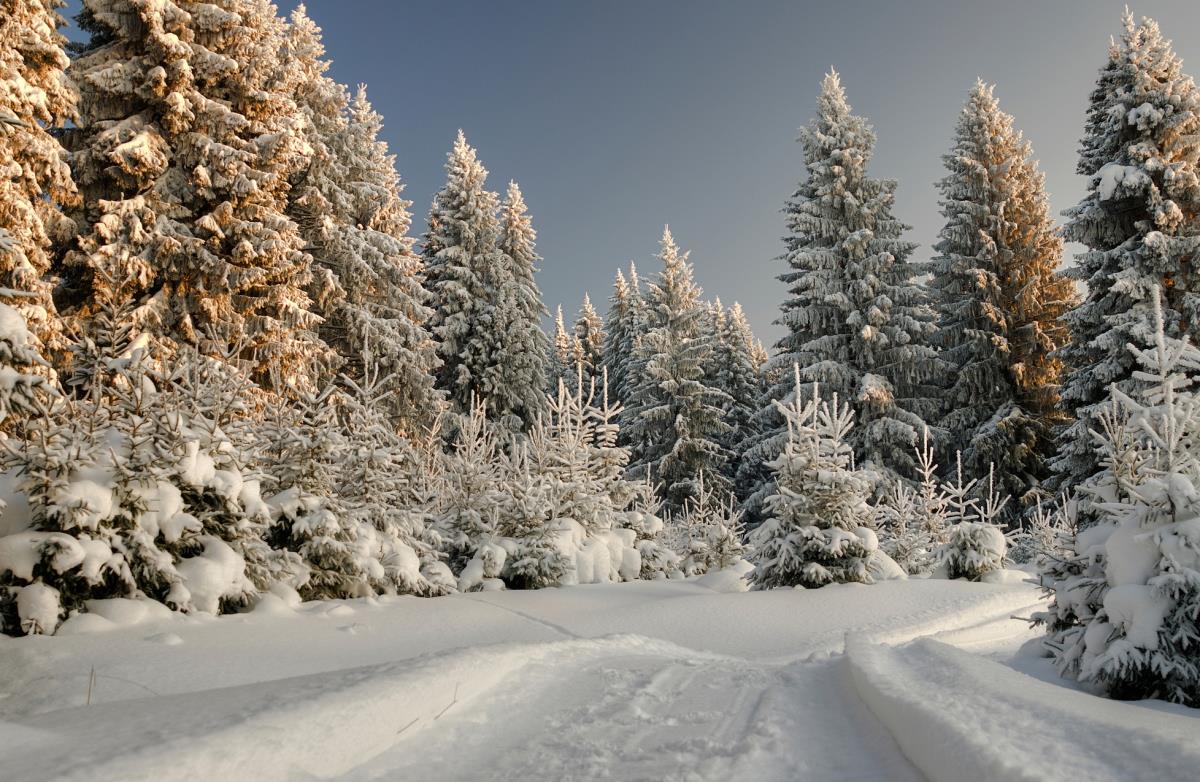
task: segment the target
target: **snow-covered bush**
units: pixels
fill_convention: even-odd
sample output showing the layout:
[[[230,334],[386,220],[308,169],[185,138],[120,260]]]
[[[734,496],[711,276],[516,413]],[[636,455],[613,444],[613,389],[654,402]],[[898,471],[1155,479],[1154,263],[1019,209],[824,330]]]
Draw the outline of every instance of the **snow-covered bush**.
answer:
[[[455,415],[456,429],[451,435],[450,448],[444,459],[442,492],[434,500],[437,529],[443,541],[450,569],[459,574],[487,542],[493,541],[498,535],[499,510],[506,500],[501,489],[509,467],[504,451],[500,447],[495,429],[487,420],[487,407],[480,401],[475,399],[466,415]]]
[[[1140,368],[1133,376],[1146,385],[1136,399],[1113,387],[1113,405],[1101,418],[1104,432],[1096,433],[1104,453],[1104,470],[1080,488],[1091,494],[1100,519],[1075,537],[1075,559],[1068,568],[1055,567],[1050,611],[1036,618],[1049,625],[1048,647],[1064,673],[1101,684],[1114,698],[1163,698],[1194,706],[1200,705],[1200,489],[1200,399],[1194,387],[1200,371],[1200,352],[1186,341],[1166,337],[1157,291],[1153,297],[1156,332],[1149,348],[1129,347]]]
[[[265,570],[280,569],[260,535],[265,510],[252,474],[241,464],[238,449],[215,421],[225,400],[211,378],[198,368],[199,357],[185,350],[176,355],[170,375],[157,368],[153,346],[132,336],[124,308],[105,304],[96,318],[94,333],[78,341],[64,391],[47,385],[47,400],[26,423],[26,439],[5,441],[4,465],[30,510],[26,525],[0,540],[0,577],[5,585],[23,588],[37,582],[56,592],[60,616],[81,608],[87,599],[143,596],[183,610],[215,610],[247,604],[257,592],[246,560],[255,559]],[[55,623],[48,622],[48,592],[41,592],[36,629],[51,632]],[[25,618],[9,616],[5,620],[6,632],[32,628]]]
[[[441,473],[419,446],[400,436],[382,412],[391,408],[396,382],[364,359],[365,375],[361,381],[344,378],[346,389],[338,417],[345,436],[346,455],[341,460],[337,493],[343,512],[378,564],[370,583],[375,593],[403,593],[430,596],[447,593],[450,584],[440,577],[445,568],[439,550],[442,542],[433,528],[428,502]],[[435,430],[430,436],[441,451]]]
[[[955,479],[953,483],[943,484],[947,529],[946,540],[936,551],[937,571],[948,578],[964,578],[976,582],[991,572],[1002,570],[1006,562],[1008,542],[998,522],[1009,498],[999,496],[995,487],[994,472],[990,467],[986,492],[981,499],[976,495],[977,479],[965,480],[960,454],[956,461]]]
[[[617,444],[619,406],[609,404],[606,388],[577,383],[570,388],[560,380],[557,393],[547,399],[544,411],[526,436],[499,429],[486,418],[486,406],[478,403],[460,423],[453,450],[444,458],[445,490],[437,504],[438,525],[462,590],[500,587],[535,588],[565,584],[608,582],[677,574],[675,557],[664,551],[659,541],[664,525],[648,505],[649,494],[623,478],[629,452]]]
[[[794,371],[797,391],[789,405],[779,404],[788,426],[788,436],[783,452],[769,464],[776,477],[776,489],[763,505],[769,518],[749,535],[755,569],[749,576],[754,589],[795,586],[816,587],[835,582],[870,582],[869,563],[879,544],[871,527],[873,512],[867,501],[871,490],[870,481],[853,468],[853,451],[846,438],[853,425],[853,412],[835,396],[832,402],[819,400],[816,390],[806,403],[801,399],[799,368]]]
[[[297,552],[303,560],[308,573],[298,586],[301,595],[308,599],[362,597],[372,593],[372,582],[383,579],[382,566],[344,509],[338,494],[338,468],[348,455],[344,435],[336,420],[341,398],[330,388],[319,394],[302,394],[294,405],[276,407],[263,423],[265,470],[274,492],[267,500],[272,524],[268,537],[273,547]]]
[[[1015,562],[1033,564],[1043,571],[1054,566],[1055,562],[1063,562],[1072,555],[1074,539],[1079,530],[1078,523],[1078,502],[1072,498],[1062,497],[1055,501],[1046,501],[1039,504],[1023,519],[1020,528],[1009,535],[1011,546],[1009,557]]]
[[[743,528],[742,515],[730,498],[723,504],[716,499],[701,477],[696,496],[687,500],[682,513],[671,519],[669,526],[672,547],[680,558],[680,568],[685,576],[703,575],[711,570],[720,570],[730,566],[744,558]]]
[[[919,482],[915,489],[903,481],[893,481],[889,491],[877,507],[877,523],[883,549],[908,574],[926,574],[934,567],[936,551],[947,539],[948,496],[937,477],[937,469],[927,427],[915,452]]]
[[[988,573],[1003,569],[1008,542],[998,525],[982,522],[963,521],[951,527],[947,541],[939,551],[940,565],[944,566],[948,578],[963,578],[976,582]]]

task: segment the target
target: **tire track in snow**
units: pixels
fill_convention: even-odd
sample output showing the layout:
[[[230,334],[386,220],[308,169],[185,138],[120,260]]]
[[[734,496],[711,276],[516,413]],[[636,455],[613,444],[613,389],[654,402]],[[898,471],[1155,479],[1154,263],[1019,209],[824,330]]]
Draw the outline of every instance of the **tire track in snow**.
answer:
[[[419,736],[402,739],[393,748],[342,778],[347,780],[468,779],[526,780],[533,778],[567,780],[613,779],[628,780],[789,779],[918,781],[920,777],[845,683],[842,661],[784,665],[688,654],[688,650],[648,647],[644,650],[611,648],[607,653],[563,656],[530,664],[504,689],[467,712],[450,715]]]

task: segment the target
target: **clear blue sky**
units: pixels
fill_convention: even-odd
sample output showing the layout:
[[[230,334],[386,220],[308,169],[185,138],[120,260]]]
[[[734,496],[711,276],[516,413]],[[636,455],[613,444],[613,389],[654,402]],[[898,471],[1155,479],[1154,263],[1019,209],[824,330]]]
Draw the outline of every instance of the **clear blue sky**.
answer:
[[[934,185],[962,102],[977,76],[997,84],[997,96],[1032,142],[1044,168],[1056,213],[1077,201],[1086,183],[1073,173],[1086,102],[1110,37],[1119,31],[1123,0],[874,0],[742,0],[597,0],[588,3],[553,0],[308,0],[309,14],[323,27],[334,78],[348,84],[367,83],[408,190],[418,235],[456,130],[462,127],[490,171],[489,186],[501,192],[510,177],[521,183],[537,229],[544,264],[539,278],[547,303],[573,313],[586,289],[599,306],[610,295],[613,273],[632,259],[649,274],[663,223],[669,223],[680,245],[691,250],[699,281],[709,296],[741,301],[764,342],[778,334],[771,324],[784,293],[776,279],[783,228],[780,207],[803,173],[796,129],[811,117],[821,76],[832,66],[840,71],[854,109],[870,118],[880,138],[872,172],[900,180],[896,213],[912,226],[920,258],[927,257],[940,224]],[[1131,6],[1135,14],[1156,17],[1193,76],[1200,77],[1200,0],[1150,0]]]

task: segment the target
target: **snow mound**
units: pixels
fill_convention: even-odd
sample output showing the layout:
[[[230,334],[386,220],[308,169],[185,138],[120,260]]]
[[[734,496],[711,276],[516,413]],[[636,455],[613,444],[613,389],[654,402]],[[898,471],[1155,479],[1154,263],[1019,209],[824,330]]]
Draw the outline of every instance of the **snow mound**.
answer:
[[[1086,779],[1090,782],[1193,778],[1200,763],[1200,750],[1195,741],[1200,721],[1179,711],[1153,709],[1109,700],[1033,678],[996,662],[926,638],[900,648],[877,645],[863,635],[849,635],[845,644],[854,686],[871,711],[888,728],[907,757],[933,782],[960,782],[964,780],[1013,780]]]
[[[746,575],[754,569],[753,564],[743,559],[728,567],[721,570],[711,572],[693,579],[695,583],[719,593],[732,593],[749,591],[749,584]]]

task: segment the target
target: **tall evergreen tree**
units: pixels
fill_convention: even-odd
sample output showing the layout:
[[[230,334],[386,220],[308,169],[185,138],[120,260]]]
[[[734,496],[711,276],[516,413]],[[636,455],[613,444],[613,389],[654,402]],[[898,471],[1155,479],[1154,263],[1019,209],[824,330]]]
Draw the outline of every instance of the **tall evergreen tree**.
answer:
[[[689,500],[697,500],[702,481],[712,492],[714,500],[721,503],[728,497],[724,469],[728,455],[719,442],[730,430],[721,413],[727,395],[705,383],[705,366],[712,347],[712,335],[703,328],[707,314],[686,253],[680,253],[668,228],[664,229],[659,257],[664,267],[647,293],[647,324],[649,329],[638,345],[639,369],[631,381],[630,401],[622,416],[622,427],[629,426],[631,447],[630,477],[647,478],[658,484],[668,513],[681,513]]]
[[[170,345],[193,344],[210,356],[228,355],[230,345],[239,346],[256,380],[273,390],[299,394],[312,390],[334,357],[314,333],[319,321],[306,292],[311,262],[296,224],[285,216],[290,180],[310,152],[300,131],[303,120],[290,93],[283,57],[285,29],[273,6],[262,0],[222,0],[206,3],[165,0],[151,4],[120,0],[85,0],[86,17],[94,41],[69,69],[81,92],[80,129],[71,136],[72,166],[85,200],[80,250],[68,259],[75,278],[70,297],[85,323],[104,299],[129,297],[139,305],[133,315],[139,326]]]
[[[1040,484],[1047,476],[1046,462],[1054,448],[1053,429],[1064,419],[1057,407],[1061,361],[1053,354],[1069,337],[1060,319],[1075,299],[1071,282],[1056,273],[1063,245],[1052,223],[1042,175],[1032,157],[1032,147],[1013,126],[1012,117],[1001,110],[990,86],[978,81],[960,114],[951,151],[943,158],[948,174],[938,182],[944,224],[931,266],[930,283],[938,313],[938,338],[943,358],[952,368],[941,425],[947,430],[949,451],[961,451],[967,475],[984,475],[994,463],[1002,492],[1015,498],[1007,507],[1010,516],[1044,495]]]
[[[908,259],[915,246],[901,238],[907,228],[891,214],[896,181],[872,179],[866,173],[876,137],[864,118],[853,115],[836,71],[823,79],[816,118],[801,131],[807,176],[784,208],[789,231],[784,259],[789,269],[779,278],[790,291],[777,322],[788,330],[776,345],[777,353],[772,362],[775,379],[755,420],[756,433],[741,469],[747,484],[756,486],[746,505],[752,517],[757,516],[772,481],[763,466],[780,452],[786,438],[786,426],[774,403],[791,397],[793,381],[786,369],[797,363],[805,384],[819,383],[823,394],[836,394],[851,405],[858,424],[849,437],[859,466],[874,468],[883,478],[914,475],[913,446],[927,421],[936,413],[936,389],[931,385],[940,365],[930,341],[934,332],[933,315]]]
[[[632,323],[633,305],[632,298],[634,294],[622,270],[618,269],[614,282],[614,288],[604,323],[603,364],[607,370],[610,400],[625,402],[623,393],[627,380],[628,367],[633,348],[633,334]]]
[[[75,94],[64,73],[70,62],[64,49],[65,39],[57,30],[64,22],[56,10],[65,4],[59,0],[8,0],[0,5],[0,218],[0,224],[11,239],[9,250],[0,254],[0,299],[17,310],[29,325],[30,332],[48,353],[66,349],[52,296],[53,282],[50,278],[53,245],[71,234],[74,227],[59,209],[76,203],[77,195],[63,148],[50,131],[75,118]]]
[[[751,423],[761,393],[759,373],[751,352],[756,341],[740,304],[736,302],[728,311],[724,310],[719,298],[714,303],[715,340],[709,361],[711,385],[726,396],[721,406],[724,421],[730,429],[720,440],[722,447],[733,457],[737,456],[743,443],[748,441]],[[737,459],[732,457],[726,468],[726,476],[732,481],[735,477]]]
[[[573,326],[573,333],[577,346],[585,390],[594,381],[598,389],[602,385],[604,364],[603,358],[604,340],[603,322],[590,301],[590,295],[585,292],[582,304]]]
[[[1063,409],[1076,414],[1076,421],[1063,432],[1054,466],[1063,489],[1072,489],[1101,468],[1101,456],[1090,432],[1098,427],[1096,415],[1108,401],[1113,383],[1128,394],[1136,393],[1135,362],[1126,346],[1148,344],[1153,335],[1151,290],[1162,286],[1164,326],[1168,339],[1194,332],[1200,312],[1200,283],[1191,270],[1200,247],[1200,93],[1153,19],[1136,23],[1126,11],[1123,32],[1111,48],[1091,98],[1077,171],[1088,178],[1088,194],[1068,212],[1064,238],[1085,245],[1071,276],[1087,283],[1087,294],[1082,304],[1064,317],[1074,338],[1061,352],[1061,359],[1069,368],[1062,387]]]
[[[289,34],[290,74],[299,75],[295,97],[308,122],[304,131],[313,153],[309,166],[295,179],[290,209],[318,266],[313,292],[326,318],[319,331],[323,339],[337,350],[344,364],[342,371],[356,380],[363,380],[366,366],[375,366],[387,384],[383,407],[397,427],[412,435],[430,426],[440,406],[432,375],[437,366],[436,347],[425,325],[430,315],[421,278],[423,266],[408,235],[411,224],[410,202],[401,198],[403,188],[386,144],[379,138],[383,119],[374,111],[361,85],[349,105],[343,88],[327,77],[319,28],[306,16],[303,4],[293,14]]]
[[[567,383],[568,388],[574,388],[577,381],[580,352],[578,348],[578,343],[572,332],[567,329],[562,306],[558,304],[556,311],[553,344],[551,384],[556,390],[560,379]]]
[[[500,213],[499,249],[511,263],[508,287],[503,293],[504,312],[500,331],[506,336],[501,346],[504,356],[495,365],[499,376],[493,385],[508,395],[510,412],[519,418],[523,429],[528,430],[539,417],[546,412],[546,396],[544,391],[550,379],[551,369],[550,343],[539,323],[547,312],[535,276],[540,259],[535,248],[536,234],[518,183],[510,181]]]
[[[496,381],[497,345],[505,336],[495,333],[503,313],[499,312],[510,275],[510,261],[500,249],[497,195],[484,189],[487,173],[460,129],[446,165],[447,182],[434,198],[422,247],[426,266],[426,285],[432,301],[431,331],[439,343],[438,353],[442,363],[436,379],[456,412],[469,413],[474,399],[484,400],[490,420],[500,420],[512,411],[492,384]]]

